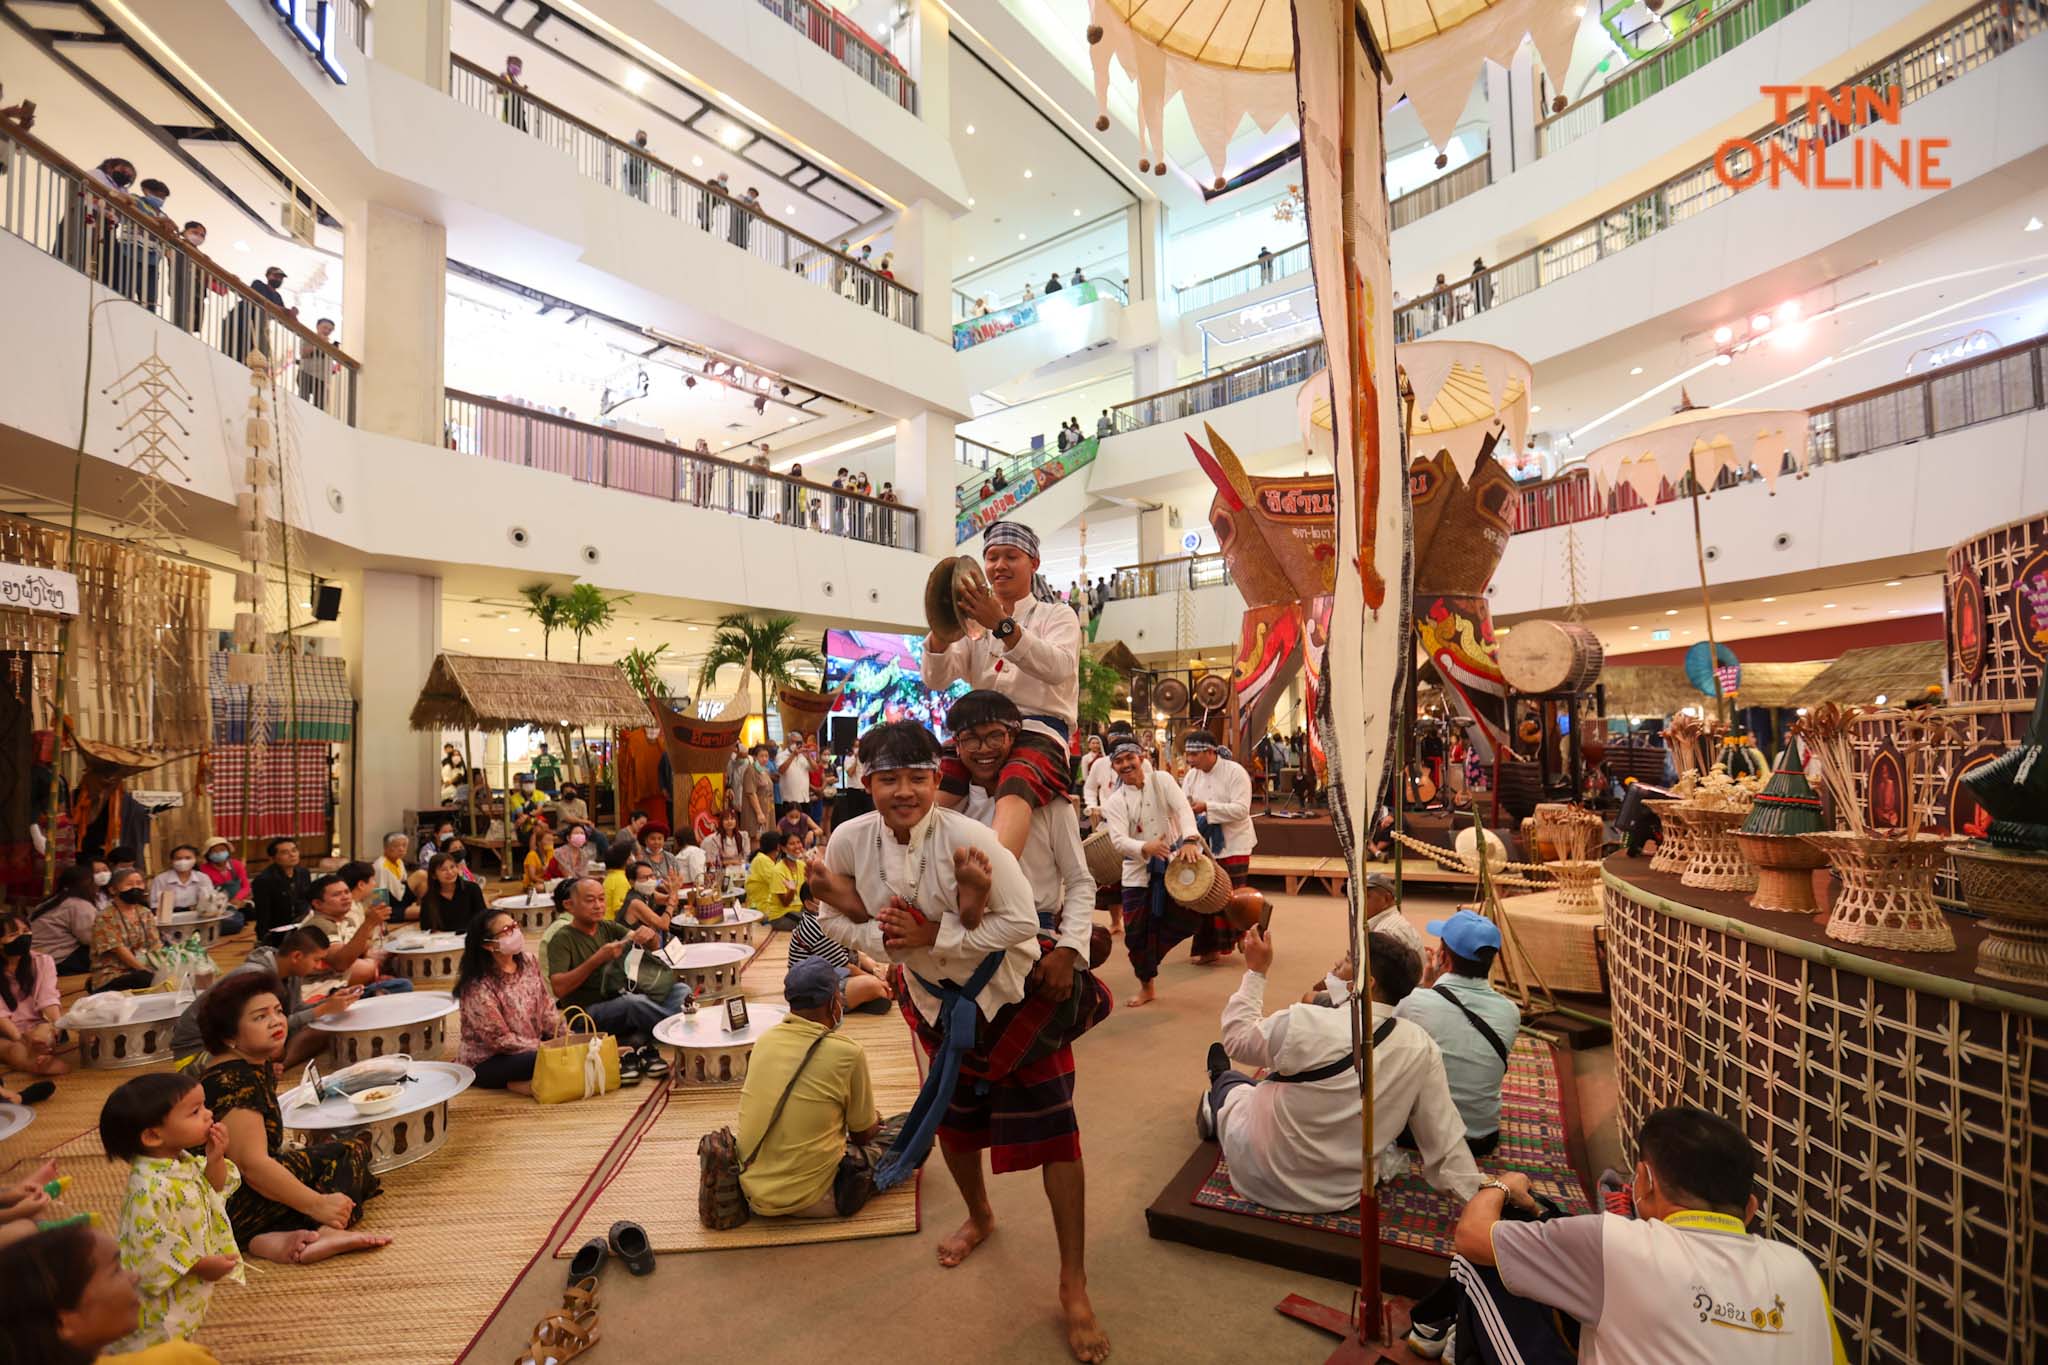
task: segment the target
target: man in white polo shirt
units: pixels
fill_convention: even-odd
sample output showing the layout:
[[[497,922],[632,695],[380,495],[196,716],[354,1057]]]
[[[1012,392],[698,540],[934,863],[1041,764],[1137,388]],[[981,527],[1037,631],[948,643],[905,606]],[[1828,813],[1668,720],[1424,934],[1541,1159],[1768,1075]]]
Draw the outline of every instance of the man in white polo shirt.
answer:
[[[1244,886],[1249,878],[1249,864],[1256,840],[1251,814],[1251,781],[1249,772],[1218,745],[1212,733],[1199,729],[1188,732],[1182,742],[1189,768],[1182,780],[1183,791],[1197,819],[1197,825],[1218,864],[1228,874],[1233,888]],[[1196,962],[1206,964],[1222,959],[1235,949],[1239,938],[1224,916],[1215,914],[1195,935],[1190,949]]]
[[[1842,1365],[1846,1360],[1821,1277],[1796,1248],[1750,1235],[1745,1226],[1755,1216],[1755,1153],[1743,1133],[1727,1121],[1699,1109],[1671,1107],[1648,1116],[1638,1135],[1633,1189],[1636,1218],[1604,1213],[1539,1221],[1501,1221],[1507,1202],[1534,1209],[1527,1176],[1515,1171],[1487,1181],[1467,1203],[1456,1230],[1453,1276],[1465,1294],[1458,1335],[1462,1342],[1470,1322],[1485,1360],[1546,1360],[1555,1358],[1555,1309],[1581,1325],[1578,1360],[1587,1365]]]

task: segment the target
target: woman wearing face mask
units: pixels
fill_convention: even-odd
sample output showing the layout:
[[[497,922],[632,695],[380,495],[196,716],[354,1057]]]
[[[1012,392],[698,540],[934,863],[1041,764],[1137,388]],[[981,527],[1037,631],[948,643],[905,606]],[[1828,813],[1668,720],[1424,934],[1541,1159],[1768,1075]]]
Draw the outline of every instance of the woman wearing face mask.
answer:
[[[443,844],[442,851],[453,860],[458,878],[470,884],[476,884],[478,879],[467,861],[467,849],[460,836],[455,836]]]
[[[618,918],[630,928],[644,925],[653,929],[664,946],[669,940],[676,894],[675,890],[661,891],[653,865],[644,861],[635,861],[629,867],[629,890],[620,908]]]
[[[570,829],[563,844],[555,850],[553,864],[560,869],[559,876],[575,878],[591,874],[597,864],[595,853],[588,844],[588,830],[580,825]]]
[[[460,877],[460,865],[452,854],[444,852],[433,855],[428,864],[426,888],[421,898],[419,920],[421,928],[430,932],[467,933],[474,921],[484,913],[485,907],[481,889],[473,882]]]
[[[162,945],[150,904],[150,894],[139,871],[128,869],[116,875],[109,884],[113,902],[95,917],[92,933],[92,966],[88,991],[130,990],[147,988],[155,977],[144,956]]]
[[[97,873],[84,864],[74,864],[59,873],[53,895],[36,907],[29,917],[33,951],[52,957],[59,975],[75,975],[91,969],[94,924],[103,907],[98,894],[102,889]]]
[[[512,915],[500,910],[481,915],[470,925],[454,992],[461,1010],[460,1062],[475,1070],[475,1085],[529,1094],[538,1044],[560,1035],[561,1024],[540,969]]]
[[[173,849],[171,867],[154,878],[149,887],[149,901],[160,916],[205,909],[217,896],[216,884],[209,871],[199,871],[199,850],[192,845],[180,845]],[[222,937],[239,932],[244,923],[243,915],[233,910],[231,901],[220,906],[229,912],[218,928]],[[233,862],[226,839],[209,840],[207,847]],[[246,869],[234,864],[240,873],[240,884],[246,897],[247,882]]]
[[[227,839],[216,836],[208,842],[204,848],[202,870],[224,903],[239,908],[251,902],[250,882],[245,864],[233,855],[231,845]]]
[[[44,1076],[58,1075],[70,1070],[70,1064],[54,1055],[58,1039],[56,1023],[61,1008],[56,963],[48,954],[34,951],[28,922],[21,914],[0,912],[0,1066]]]

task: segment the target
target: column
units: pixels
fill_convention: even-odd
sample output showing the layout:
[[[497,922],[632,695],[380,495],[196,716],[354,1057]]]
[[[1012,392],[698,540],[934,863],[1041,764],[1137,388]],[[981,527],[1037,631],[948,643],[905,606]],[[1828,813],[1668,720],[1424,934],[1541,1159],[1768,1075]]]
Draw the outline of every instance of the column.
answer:
[[[361,360],[357,397],[357,425],[366,430],[435,446],[443,444],[443,405],[446,232],[445,227],[375,203],[364,206],[344,236],[344,347]]]
[[[949,58],[950,54],[950,22],[947,12],[939,0],[918,0],[916,19],[916,47],[913,74],[919,86],[919,117],[930,126],[943,130],[949,126],[950,108]]]
[[[940,205],[923,199],[910,204],[899,217],[893,231],[896,276],[920,293],[920,331],[952,344],[951,214]]]
[[[442,587],[440,578],[368,569],[344,581],[341,628],[352,691],[359,703],[352,762],[356,790],[345,795],[341,808],[350,814],[345,852],[366,857],[384,832],[401,828],[404,811],[430,804],[438,791],[439,735],[411,729],[410,715],[440,647]]]
[[[1499,184],[1517,167],[1533,164],[1537,157],[1536,121],[1549,115],[1548,107],[1539,105],[1539,85],[1533,44],[1524,43],[1505,72],[1489,64],[1487,68],[1489,122],[1494,138],[1492,177]],[[1552,84],[1561,88],[1562,72]],[[1497,88],[1497,80],[1505,87]]]
[[[1176,539],[1177,533],[1169,524],[1169,510],[1164,504],[1140,511],[1138,519],[1138,557],[1141,562],[1154,563],[1172,557],[1180,552]]]
[[[371,30],[371,46],[374,60],[445,93],[449,86],[450,54],[450,16],[453,0],[407,0],[403,3],[380,5],[373,15]]]
[[[920,552],[937,557],[955,553],[957,517],[955,511],[955,423],[947,414],[928,411],[916,417],[897,421],[895,449],[896,483],[905,503],[920,510]]]
[[[1165,285],[1163,220],[1164,208],[1158,198],[1146,195],[1127,210],[1129,292],[1132,304],[1151,299],[1160,299],[1162,319],[1166,316],[1170,292]]]

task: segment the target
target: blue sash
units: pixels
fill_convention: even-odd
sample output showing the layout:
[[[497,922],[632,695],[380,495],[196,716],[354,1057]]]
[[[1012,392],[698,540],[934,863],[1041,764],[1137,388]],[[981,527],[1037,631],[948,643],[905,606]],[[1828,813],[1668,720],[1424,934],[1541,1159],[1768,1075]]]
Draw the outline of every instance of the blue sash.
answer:
[[[1152,858],[1147,860],[1150,902],[1150,919],[1157,921],[1164,918],[1167,898],[1164,876],[1167,865],[1167,860]]]
[[[919,985],[940,1000],[936,1025],[942,1040],[913,1106],[897,1136],[879,1164],[874,1178],[877,1191],[887,1191],[914,1173],[927,1157],[938,1127],[957,1086],[962,1059],[977,1041],[979,1022],[978,996],[1005,959],[1004,951],[987,954],[964,986],[949,982],[935,985],[918,976]]]
[[[1225,844],[1225,835],[1220,825],[1210,822],[1205,814],[1196,816],[1197,831],[1208,845],[1212,856],[1221,858]]]

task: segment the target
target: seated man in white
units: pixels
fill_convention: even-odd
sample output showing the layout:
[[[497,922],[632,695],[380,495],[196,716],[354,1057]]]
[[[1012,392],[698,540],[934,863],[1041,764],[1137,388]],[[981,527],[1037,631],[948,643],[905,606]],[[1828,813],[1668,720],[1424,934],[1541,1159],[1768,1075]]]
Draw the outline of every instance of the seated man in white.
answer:
[[[1358,1204],[1360,1107],[1345,983],[1331,981],[1336,1008],[1298,1003],[1264,1016],[1266,978],[1274,956],[1271,937],[1253,928],[1241,943],[1249,970],[1223,1012],[1223,1042],[1209,1049],[1210,1085],[1197,1106],[1196,1127],[1202,1138],[1220,1141],[1234,1187],[1245,1197],[1277,1210],[1311,1213],[1345,1212]],[[1371,935],[1368,944],[1372,981],[1374,1128],[1383,1178],[1406,1170],[1406,1155],[1387,1151],[1404,1128],[1414,1132],[1428,1183],[1464,1201],[1480,1187],[1481,1176],[1464,1142],[1465,1127],[1452,1100],[1438,1047],[1420,1028],[1395,1018],[1392,1008],[1416,986],[1421,966],[1410,951],[1382,935]],[[1233,1060],[1270,1071],[1260,1082],[1232,1069]]]

